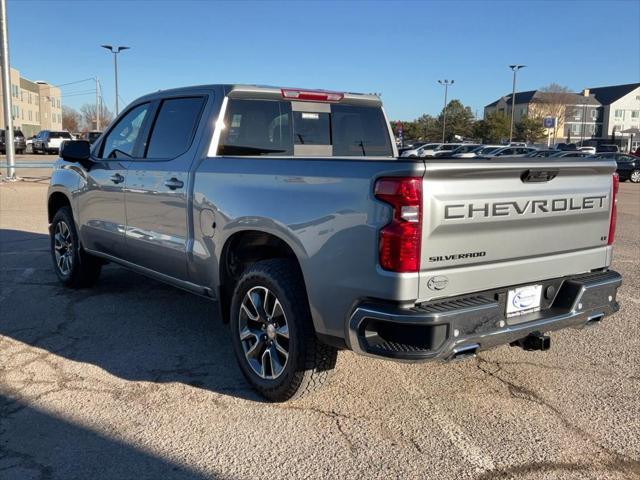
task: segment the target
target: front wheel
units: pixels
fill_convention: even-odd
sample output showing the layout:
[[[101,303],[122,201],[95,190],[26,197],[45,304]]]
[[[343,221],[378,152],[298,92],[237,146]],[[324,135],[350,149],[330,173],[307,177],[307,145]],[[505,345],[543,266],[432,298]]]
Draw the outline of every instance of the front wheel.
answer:
[[[233,347],[242,373],[255,390],[269,400],[279,402],[300,397],[316,389],[324,383],[335,366],[337,358],[337,350],[319,342],[315,334],[302,278],[295,263],[284,259],[259,261],[245,271],[235,288],[231,308],[231,328]]]
[[[640,170],[635,170],[630,174],[630,178],[631,182],[636,183],[640,183]]]
[[[70,207],[62,207],[55,213],[50,229],[50,248],[55,271],[58,278],[63,285],[74,288],[78,288],[92,286],[97,280],[100,274],[102,264],[100,260],[84,251],[80,244]]]

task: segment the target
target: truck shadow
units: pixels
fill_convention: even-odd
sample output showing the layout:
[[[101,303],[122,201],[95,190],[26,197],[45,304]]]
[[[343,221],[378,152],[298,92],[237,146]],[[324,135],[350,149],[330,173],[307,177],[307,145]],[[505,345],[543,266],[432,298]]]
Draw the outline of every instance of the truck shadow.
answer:
[[[254,401],[262,401],[246,383],[236,363],[227,328],[218,317],[216,303],[179,290],[113,265],[105,265],[99,283],[91,289],[72,290],[62,287],[57,281],[49,254],[49,239],[47,235],[23,231],[0,229],[0,334],[71,360],[95,365],[120,378],[132,381],[165,382],[178,382],[219,393]]]
[[[213,477],[191,470],[187,466],[174,463],[152,453],[139,449],[118,440],[112,439],[86,428],[56,417],[52,414],[26,405],[0,394],[0,418],[2,422],[2,433],[6,440],[0,450],[0,468],[3,478],[23,478],[114,479],[118,478],[199,480]]]

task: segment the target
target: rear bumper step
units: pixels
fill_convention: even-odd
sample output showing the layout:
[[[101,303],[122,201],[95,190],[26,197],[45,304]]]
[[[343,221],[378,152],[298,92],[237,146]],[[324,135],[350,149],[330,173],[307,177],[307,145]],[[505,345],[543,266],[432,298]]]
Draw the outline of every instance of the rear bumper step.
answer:
[[[605,317],[618,311],[619,306],[616,300],[617,289],[621,284],[621,276],[616,272],[609,270],[542,282],[555,288],[555,295],[544,302],[540,311],[517,317],[506,318],[504,300],[508,287],[458,298],[421,304],[409,309],[402,309],[385,304],[365,303],[356,308],[350,318],[348,336],[351,349],[360,354],[406,361],[447,360],[461,359],[474,356],[477,352],[501,345],[514,343],[527,349],[546,350],[549,345],[542,333],[571,327],[581,328],[598,324]]]

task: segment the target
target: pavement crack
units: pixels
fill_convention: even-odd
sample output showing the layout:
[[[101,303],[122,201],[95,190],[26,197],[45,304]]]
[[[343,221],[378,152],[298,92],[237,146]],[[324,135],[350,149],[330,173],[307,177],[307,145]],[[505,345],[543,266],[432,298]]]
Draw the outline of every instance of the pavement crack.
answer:
[[[640,472],[640,461],[639,461],[619,452],[612,450],[601,444],[599,440],[592,434],[571,422],[566,417],[558,408],[552,405],[531,389],[518,385],[506,377],[510,373],[502,368],[503,363],[498,361],[491,361],[479,356],[477,358],[477,369],[504,385],[512,398],[518,399],[534,403],[550,411],[560,422],[565,428],[595,447],[603,454],[611,458],[609,462],[612,466],[618,465],[621,469],[620,472],[625,473],[629,472],[634,473]]]
[[[352,436],[344,429],[343,421],[350,421],[369,420],[363,416],[356,416],[348,415],[337,412],[334,410],[325,410],[315,407],[305,407],[293,405],[285,405],[276,407],[282,409],[302,411],[303,412],[312,412],[329,418],[335,425],[338,431],[345,441],[350,451],[351,455],[355,458],[358,454],[359,450],[352,438]]]

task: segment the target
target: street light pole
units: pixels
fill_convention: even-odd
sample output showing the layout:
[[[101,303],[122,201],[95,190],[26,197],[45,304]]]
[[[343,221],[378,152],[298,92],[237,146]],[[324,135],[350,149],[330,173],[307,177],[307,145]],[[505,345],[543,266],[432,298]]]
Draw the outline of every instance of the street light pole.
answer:
[[[12,96],[11,88],[8,35],[6,8],[6,0],[0,0],[0,44],[0,49],[2,72],[2,89],[4,93],[3,98],[5,133],[5,149],[8,167],[6,176],[10,179],[15,179],[15,151],[13,127],[13,117],[11,96]]]
[[[124,46],[116,46],[116,47],[109,45],[102,45],[101,47],[106,49],[112,52],[114,56],[114,62],[115,84],[115,115],[117,116],[119,112],[119,103],[118,80],[118,73],[117,54],[126,49],[130,49],[130,47]]]
[[[97,77],[95,77],[96,91],[96,130],[100,132],[100,106],[99,99],[100,95],[99,86],[99,82]]]
[[[448,80],[438,80],[439,84],[444,86],[445,88],[444,100],[443,117],[442,143],[445,143],[446,119],[446,115],[447,111],[446,112],[447,105],[448,87],[454,84],[454,80]]]
[[[513,132],[514,116],[515,104],[516,82],[516,75],[518,70],[525,67],[525,65],[519,65],[515,64],[513,65],[509,65],[509,67],[513,72],[512,94],[511,101],[511,110],[510,131],[509,142],[511,143],[513,139]]]

